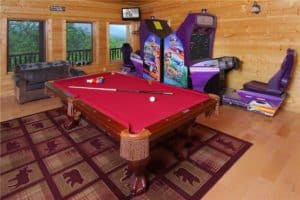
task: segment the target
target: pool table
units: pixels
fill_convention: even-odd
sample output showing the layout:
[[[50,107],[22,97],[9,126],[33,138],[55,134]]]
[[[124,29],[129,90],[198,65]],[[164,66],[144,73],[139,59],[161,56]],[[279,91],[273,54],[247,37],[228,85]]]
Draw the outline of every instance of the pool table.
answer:
[[[176,129],[191,123],[200,113],[210,114],[214,111],[218,101],[207,94],[187,89],[176,87],[153,81],[148,81],[138,77],[110,72],[89,75],[78,77],[46,82],[46,87],[47,93],[60,97],[63,102],[67,105],[67,112],[71,120],[65,124],[65,128],[71,128],[78,123],[81,115],[88,119],[107,132],[113,138],[120,142],[120,156],[128,161],[128,170],[130,174],[131,188],[132,194],[140,193],[146,189],[146,179],[144,174],[144,170],[149,159],[150,150],[150,146],[163,138]],[[104,81],[101,83],[88,83],[87,79],[95,79],[100,76]],[[155,97],[155,101],[150,101],[150,97]]]

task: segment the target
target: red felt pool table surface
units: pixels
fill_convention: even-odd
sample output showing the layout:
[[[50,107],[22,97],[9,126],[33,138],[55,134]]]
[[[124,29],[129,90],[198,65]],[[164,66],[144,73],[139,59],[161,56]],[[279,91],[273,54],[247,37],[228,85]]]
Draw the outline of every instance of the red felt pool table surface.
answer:
[[[209,100],[209,96],[206,94],[187,89],[180,88],[156,82],[151,82],[137,77],[116,73],[102,73],[100,74],[96,74],[61,80],[56,80],[52,83],[55,87],[68,93],[73,97],[80,100],[100,112],[112,118],[129,129],[131,133],[139,133],[144,128],[152,125],[179,112],[181,112],[193,106],[205,101]],[[137,90],[164,91],[172,92],[173,95],[154,94],[129,92],[119,92],[105,91],[70,88],[70,86],[111,88]],[[104,77],[104,81],[102,84],[94,83],[86,83],[87,79],[95,78],[100,76]],[[150,102],[149,99],[152,95],[156,98],[156,102]]]

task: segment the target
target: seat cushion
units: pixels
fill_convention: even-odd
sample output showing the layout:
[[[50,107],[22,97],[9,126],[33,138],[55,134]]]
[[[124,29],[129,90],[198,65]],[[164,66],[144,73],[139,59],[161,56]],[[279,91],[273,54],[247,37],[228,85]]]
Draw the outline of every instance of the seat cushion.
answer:
[[[284,92],[280,90],[276,90],[268,88],[268,84],[263,82],[255,81],[252,81],[245,83],[243,86],[244,89],[247,90],[256,92],[261,93],[268,94],[272,95],[279,96]]]

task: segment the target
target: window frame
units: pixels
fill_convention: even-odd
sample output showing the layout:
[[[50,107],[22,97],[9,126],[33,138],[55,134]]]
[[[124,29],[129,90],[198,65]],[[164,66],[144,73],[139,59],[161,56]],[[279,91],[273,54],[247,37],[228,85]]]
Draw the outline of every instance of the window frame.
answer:
[[[116,63],[123,62],[123,58],[121,56],[121,59],[117,60],[111,60],[110,51],[111,47],[110,49],[110,25],[123,25],[127,27],[126,30],[126,41],[127,43],[131,43],[132,38],[130,36],[131,23],[121,22],[110,22],[109,21],[107,30],[108,34],[107,33],[108,37],[108,46],[107,46],[109,62],[111,64]]]
[[[6,58],[7,62],[6,63],[6,69],[7,73],[12,73],[14,70],[15,66],[11,69],[13,70],[9,70],[9,65],[10,61],[9,57],[10,55],[9,51],[10,37],[9,30],[10,32],[10,21],[25,22],[38,22],[39,24],[39,62],[45,62],[46,60],[46,24],[45,20],[39,19],[29,19],[9,18],[7,19],[7,23],[6,32],[7,36],[6,41],[7,39]]]
[[[65,36],[65,43],[66,47],[65,45],[66,53],[66,60],[68,60],[68,47],[67,43],[68,37],[67,24],[70,23],[88,24],[92,25],[91,26],[91,59],[90,63],[86,64],[82,63],[81,65],[91,65],[93,64],[95,59],[94,56],[94,50],[95,52],[94,45],[94,39],[95,41],[94,34],[94,22],[92,21],[87,21],[71,20],[66,20],[65,23],[65,29],[66,27]],[[71,64],[75,64],[76,62],[75,63],[71,63]]]

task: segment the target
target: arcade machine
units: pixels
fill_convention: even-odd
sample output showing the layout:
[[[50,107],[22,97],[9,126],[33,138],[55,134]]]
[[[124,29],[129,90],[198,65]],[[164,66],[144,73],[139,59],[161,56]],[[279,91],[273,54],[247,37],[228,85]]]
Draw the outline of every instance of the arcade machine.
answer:
[[[224,57],[212,59],[212,54],[216,28],[216,16],[209,14],[205,8],[199,13],[190,13],[186,18],[177,31],[165,38],[164,50],[165,54],[164,65],[164,81],[165,83],[179,86],[192,88],[199,91],[221,95],[224,91],[225,73],[230,70],[239,67],[239,59],[235,57]]]
[[[164,56],[163,52],[164,38],[172,33],[172,31],[168,24],[166,20],[152,19],[141,20],[140,31],[140,40],[141,48],[140,55],[144,65],[143,72],[143,78],[150,80],[162,81],[163,77],[162,75],[163,71],[163,56]]]

